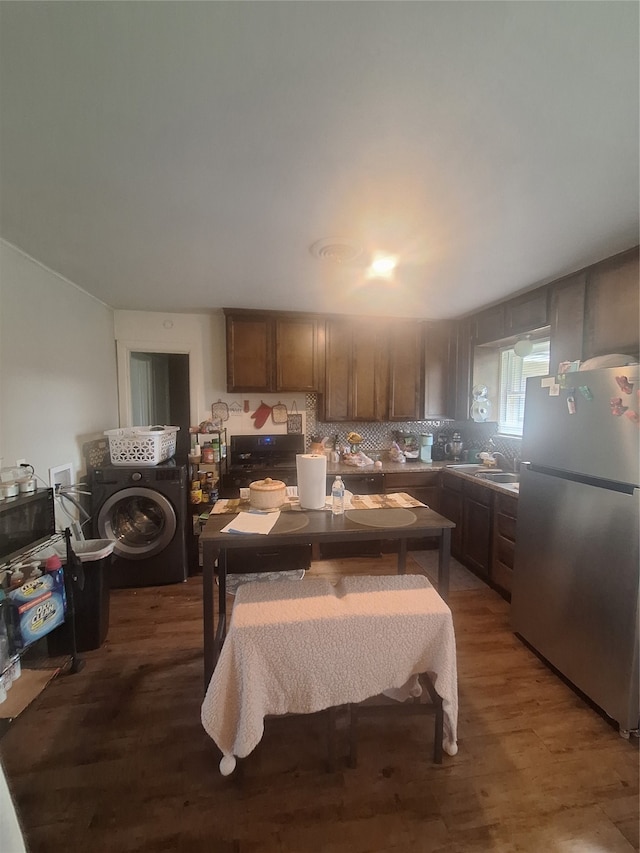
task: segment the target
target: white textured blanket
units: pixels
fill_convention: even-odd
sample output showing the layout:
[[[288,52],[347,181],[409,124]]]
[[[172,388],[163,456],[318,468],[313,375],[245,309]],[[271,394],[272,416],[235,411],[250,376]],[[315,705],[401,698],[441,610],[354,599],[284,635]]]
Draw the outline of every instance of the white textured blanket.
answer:
[[[419,575],[346,577],[334,586],[328,580],[276,581],[267,584],[249,583],[240,586],[233,609],[229,631],[202,706],[201,719],[205,729],[226,756],[245,757],[262,739],[265,716],[313,712],[337,705],[360,701],[387,691],[405,687],[415,674],[429,671],[436,689],[443,700],[444,724],[443,749],[450,755],[457,753],[457,677],[455,640],[451,611],[425,577]]]

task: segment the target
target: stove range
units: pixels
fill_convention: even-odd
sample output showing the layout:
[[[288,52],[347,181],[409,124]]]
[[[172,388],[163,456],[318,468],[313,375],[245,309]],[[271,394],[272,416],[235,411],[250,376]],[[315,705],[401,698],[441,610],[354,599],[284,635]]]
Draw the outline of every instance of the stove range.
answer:
[[[297,485],[296,455],[305,452],[304,436],[300,434],[257,434],[255,435],[235,435],[230,436],[229,461],[228,471],[223,478],[223,497],[236,497],[239,488],[247,488],[251,482],[269,477],[283,481],[287,485]]]

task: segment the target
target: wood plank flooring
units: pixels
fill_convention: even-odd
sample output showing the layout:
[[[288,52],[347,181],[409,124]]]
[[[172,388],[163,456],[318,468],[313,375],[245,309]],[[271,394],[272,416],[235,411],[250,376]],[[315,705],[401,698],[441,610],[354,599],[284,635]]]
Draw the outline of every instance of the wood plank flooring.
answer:
[[[432,764],[433,721],[428,717],[371,718],[360,723],[358,768],[326,772],[325,718],[321,715],[268,720],[263,741],[230,778],[219,776],[217,751],[200,724],[202,690],[201,577],[193,577],[184,585],[112,592],[109,638],[101,649],[83,654],[87,665],[79,674],[58,676],[0,739],[0,753],[32,853],[134,853],[172,851],[231,853],[498,853],[614,853],[638,850],[638,744],[621,739],[613,727],[547,668],[510,632],[508,604],[487,587],[450,594],[457,639],[460,707],[458,755]],[[315,562],[309,574],[336,577],[343,573],[393,572],[394,556],[377,559]]]

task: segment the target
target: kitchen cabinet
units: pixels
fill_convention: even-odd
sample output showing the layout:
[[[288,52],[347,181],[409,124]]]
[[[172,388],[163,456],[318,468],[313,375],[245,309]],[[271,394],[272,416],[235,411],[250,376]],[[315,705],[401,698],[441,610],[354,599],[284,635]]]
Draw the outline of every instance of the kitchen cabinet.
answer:
[[[412,472],[410,463],[406,463],[406,471],[402,472],[384,474],[384,486],[383,493],[388,494],[402,492],[415,498],[439,513],[440,499],[440,470]],[[409,550],[423,550],[438,547],[440,539],[431,537],[427,539],[409,540],[407,546]],[[390,543],[388,548],[383,544],[383,550],[397,551],[397,542]]]
[[[499,589],[506,597],[510,598],[514,565],[514,560],[518,498],[510,495],[494,493],[492,544],[492,558],[490,578],[493,585]]]
[[[464,498],[463,494],[464,480],[444,470],[441,474],[440,513],[455,523],[456,527],[451,532],[451,555],[461,561],[463,548],[462,537]]]
[[[424,324],[424,417],[433,418],[453,417],[452,406],[454,397],[450,395],[451,386],[449,380],[451,369],[450,354],[451,340],[453,329],[452,324],[444,322],[429,322]]]
[[[585,305],[586,277],[585,273],[581,272],[559,282],[552,288],[550,298],[550,372],[557,372],[559,364],[564,361],[582,360],[583,352],[584,318]]]
[[[385,421],[388,413],[389,379],[389,369],[386,324],[369,319],[363,320],[329,318],[326,322],[325,341],[325,374],[324,393],[320,402],[321,420],[334,422],[347,421]]]
[[[492,491],[478,483],[464,481],[463,496],[464,494],[462,529],[462,562],[484,580],[489,580],[491,549]]]
[[[449,345],[449,368],[447,384],[449,416],[457,420],[469,420],[471,401],[472,352],[471,341],[471,323],[468,318],[457,322],[451,331]]]
[[[401,421],[422,420],[424,416],[424,350],[423,344],[424,324],[420,321],[392,321],[389,326],[389,410],[388,417],[390,421]]]
[[[639,255],[637,246],[634,250],[618,255],[588,269],[586,277],[584,340],[583,359],[616,352],[637,355],[640,347],[639,315],[640,311],[639,290]]]
[[[273,312],[258,312],[235,309],[225,309],[227,358],[227,391],[232,392],[310,392],[320,390],[322,375],[320,361],[320,352],[324,345],[323,337],[324,329],[323,320],[316,315],[292,314]]]
[[[456,523],[456,528],[452,531],[451,554],[484,580],[489,580],[492,537],[492,490],[483,484],[464,479],[446,471],[442,470],[440,504],[440,513]]]
[[[541,287],[531,292],[524,294],[505,303],[505,336],[510,336],[528,332],[545,327],[548,323],[548,291],[546,287]]]
[[[324,542],[319,544],[316,559],[335,559],[354,556],[363,557],[372,556],[379,557],[381,553],[381,540],[376,540],[359,542]],[[346,490],[355,495],[378,494],[383,493],[383,474],[367,474],[361,473],[359,474],[345,474],[341,475]],[[335,475],[328,475],[326,479],[326,494],[330,495]]]
[[[471,332],[474,343],[479,344],[492,342],[500,340],[505,337],[505,316],[504,303],[502,303],[484,310],[475,315],[471,319]]]

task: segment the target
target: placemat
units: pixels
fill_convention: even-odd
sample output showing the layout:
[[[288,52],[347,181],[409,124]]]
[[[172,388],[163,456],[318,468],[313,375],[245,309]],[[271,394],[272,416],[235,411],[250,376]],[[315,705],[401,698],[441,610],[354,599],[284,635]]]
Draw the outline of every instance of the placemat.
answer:
[[[386,509],[365,509],[361,510],[357,509],[347,511],[345,514],[348,519],[358,524],[380,528],[391,528],[408,526],[414,523],[417,517],[411,510],[402,508],[388,508]]]

